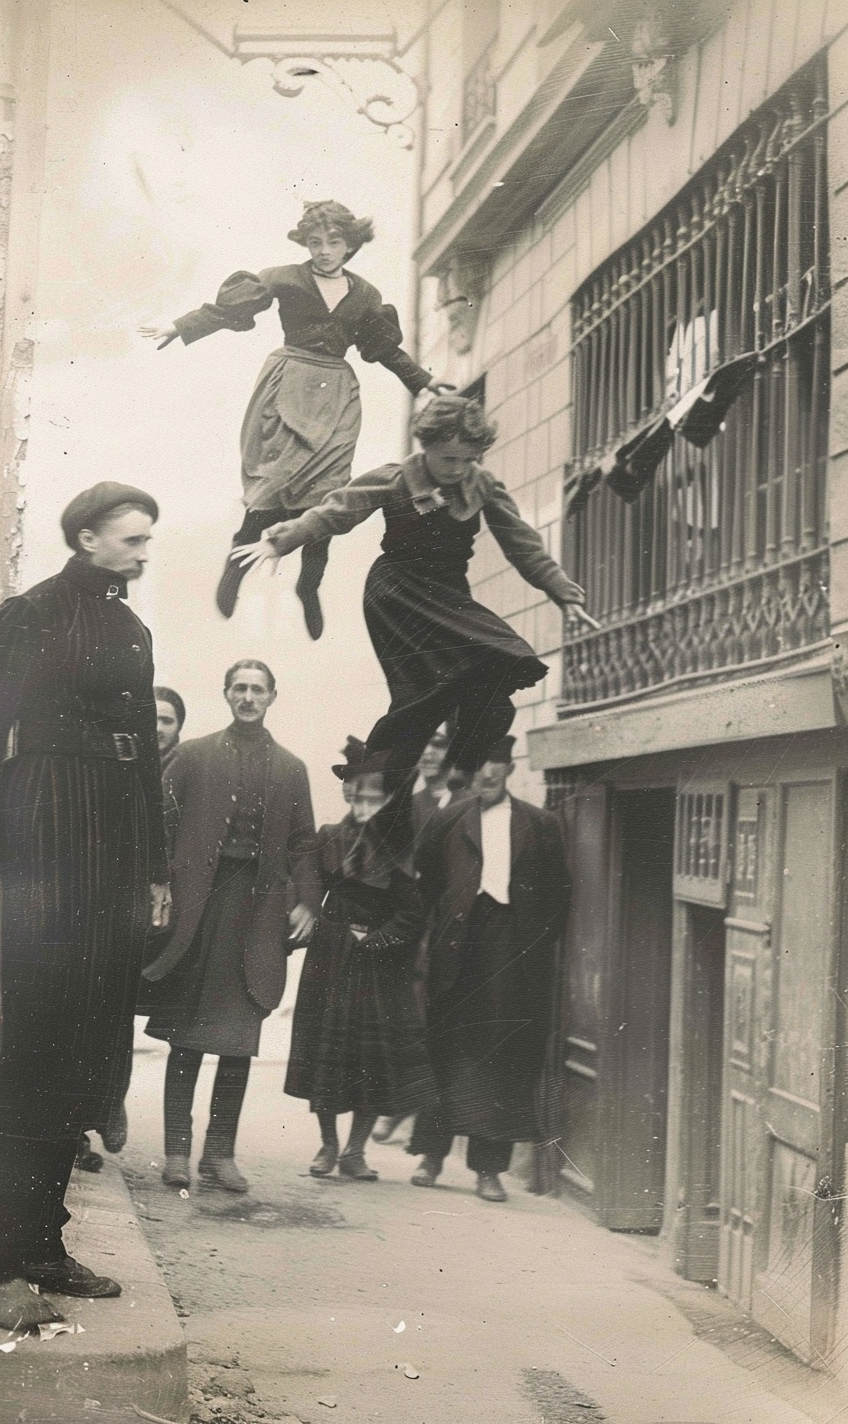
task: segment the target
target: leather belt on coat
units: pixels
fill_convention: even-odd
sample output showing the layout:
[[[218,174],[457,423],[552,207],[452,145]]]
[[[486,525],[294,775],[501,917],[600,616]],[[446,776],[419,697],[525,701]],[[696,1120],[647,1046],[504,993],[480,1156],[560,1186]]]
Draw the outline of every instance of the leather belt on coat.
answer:
[[[83,722],[65,725],[57,722],[45,723],[23,723],[18,725],[15,740],[15,750],[17,754],[35,753],[73,756],[131,762],[137,761],[139,755],[137,734],[121,731],[110,732],[92,723]]]

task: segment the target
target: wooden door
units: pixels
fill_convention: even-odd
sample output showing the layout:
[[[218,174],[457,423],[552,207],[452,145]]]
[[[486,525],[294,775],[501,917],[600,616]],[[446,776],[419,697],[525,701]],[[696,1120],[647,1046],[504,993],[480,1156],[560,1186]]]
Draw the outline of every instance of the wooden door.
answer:
[[[835,1259],[837,1244],[830,1199],[833,1177],[832,1050],[836,1040],[836,1000],[834,974],[833,855],[834,787],[829,781],[785,784],[781,794],[773,956],[773,985],[764,1100],[766,1161],[764,1237],[755,1279],[755,1314],[784,1344],[811,1360],[826,1354],[828,1347],[827,1261]]]
[[[837,1249],[831,1198],[834,1175],[833,1050],[836,1039],[835,949],[833,891],[835,787],[829,780],[788,782],[776,790],[747,790],[739,792],[730,912],[726,922],[727,940],[720,1284],[729,1296],[800,1356],[814,1361],[827,1353],[832,1309],[831,1263]]]
[[[771,913],[774,879],[771,850],[773,838],[773,792],[745,789],[738,794],[729,914],[726,920],[721,1195],[719,1283],[726,1294],[746,1311],[752,1310],[756,1240],[764,1178],[762,1079],[768,1027],[766,1018],[771,979]]]

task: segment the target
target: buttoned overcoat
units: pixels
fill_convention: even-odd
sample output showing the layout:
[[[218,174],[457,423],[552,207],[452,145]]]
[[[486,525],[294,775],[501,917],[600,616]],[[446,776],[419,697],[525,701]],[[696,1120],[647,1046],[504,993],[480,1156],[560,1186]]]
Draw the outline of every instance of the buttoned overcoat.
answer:
[[[253,894],[253,911],[244,929],[243,951],[246,980],[250,996],[268,1013],[280,1003],[285,986],[287,954],[290,949],[288,911],[299,902],[317,914],[321,896],[314,821],[306,765],[269,737],[268,771],[260,852]],[[164,776],[165,810],[171,858],[171,880],[173,899],[172,930],[166,947],[144,971],[144,978],[155,983],[167,977],[190,948],[212,889],[237,790],[237,755],[226,731],[182,743]]]
[[[15,750],[0,771],[0,825],[2,1048],[0,1055],[0,1132],[53,1140],[77,1137],[81,1129],[105,1123],[122,1100],[130,1060],[133,1016],[149,915],[150,883],[167,880],[150,636],[128,605],[125,579],[76,556],[56,575],[0,607],[0,748],[16,727]],[[136,748],[132,759],[115,759],[115,737]]]

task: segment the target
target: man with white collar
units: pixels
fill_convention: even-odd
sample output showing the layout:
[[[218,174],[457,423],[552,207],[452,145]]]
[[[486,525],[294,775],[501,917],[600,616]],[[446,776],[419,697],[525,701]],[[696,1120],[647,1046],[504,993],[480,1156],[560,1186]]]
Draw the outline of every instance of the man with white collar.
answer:
[[[544,1057],[549,1026],[556,942],[563,928],[570,893],[560,824],[552,814],[508,795],[514,737],[503,737],[473,780],[472,795],[431,816],[416,853],[422,891],[431,912],[428,981],[428,1046],[440,1093],[439,1111],[419,1113],[409,1151],[424,1156],[411,1181],[417,1186],[434,1186],[455,1134],[468,1136],[467,1166],[477,1174],[477,1194],[487,1202],[507,1199],[498,1175],[508,1169],[514,1142],[537,1138],[534,1096]]]

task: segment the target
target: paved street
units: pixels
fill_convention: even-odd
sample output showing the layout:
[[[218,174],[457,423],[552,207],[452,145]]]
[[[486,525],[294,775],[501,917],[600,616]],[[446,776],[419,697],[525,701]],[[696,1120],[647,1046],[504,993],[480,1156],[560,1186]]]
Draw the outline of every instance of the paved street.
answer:
[[[438,1424],[455,1419],[467,1424],[565,1424],[603,1419],[630,1424],[801,1424],[848,1417],[848,1401],[835,1380],[806,1371],[709,1291],[682,1282],[662,1266],[658,1244],[650,1238],[609,1234],[594,1225],[579,1204],[532,1196],[513,1178],[505,1207],[480,1203],[460,1157],[449,1160],[441,1187],[428,1193],[407,1184],[413,1160],[395,1143],[369,1151],[381,1181],[370,1185],[309,1178],[306,1167],[315,1149],[314,1123],[305,1107],[281,1094],[289,1017],[276,1014],[270,1019],[245,1105],[238,1160],[253,1186],[247,1198],[200,1190],[185,1199],[161,1185],[161,1101],[165,1056],[161,1046],[139,1038],[130,1103],[130,1142],[122,1159],[142,1222],[185,1322],[196,1382],[206,1386],[197,1419],[342,1421]],[[202,1070],[195,1115],[203,1130],[213,1070],[211,1059]]]

